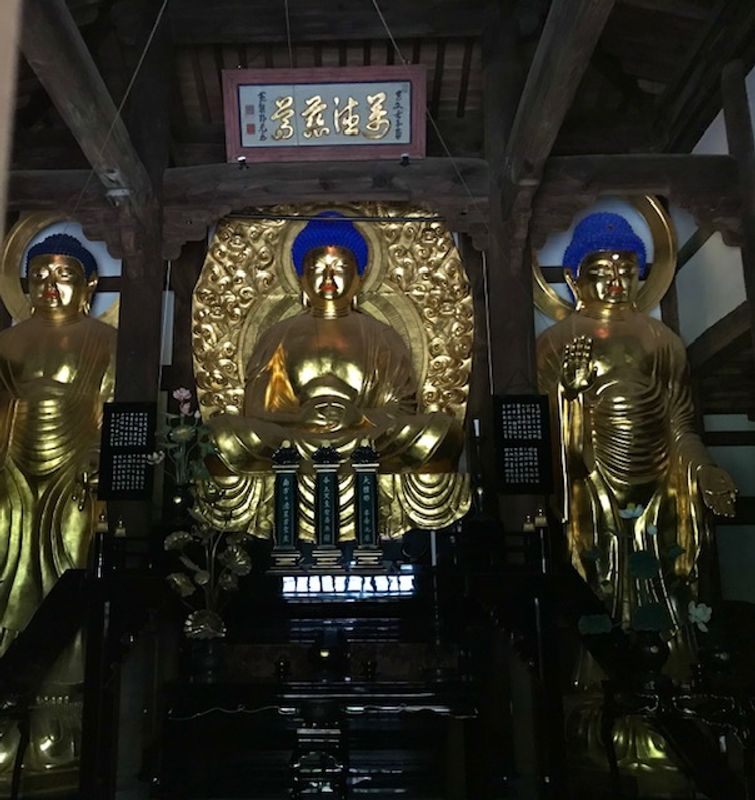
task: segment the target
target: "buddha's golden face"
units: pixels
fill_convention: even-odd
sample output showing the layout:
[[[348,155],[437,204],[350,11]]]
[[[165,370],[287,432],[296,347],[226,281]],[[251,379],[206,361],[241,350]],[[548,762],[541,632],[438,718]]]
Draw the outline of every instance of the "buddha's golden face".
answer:
[[[96,273],[87,279],[83,268],[78,260],[68,256],[58,255],[38,255],[30,260],[28,270],[28,286],[31,303],[35,311],[77,314],[86,308],[96,284]]]
[[[630,303],[635,300],[639,287],[639,266],[636,254],[630,251],[601,251],[589,255],[580,265],[576,283],[582,303],[598,302],[612,304]]]
[[[360,281],[355,260],[352,254],[349,250],[334,246],[315,248],[305,256],[301,280],[302,288],[314,309],[326,305],[348,306],[358,290]]]

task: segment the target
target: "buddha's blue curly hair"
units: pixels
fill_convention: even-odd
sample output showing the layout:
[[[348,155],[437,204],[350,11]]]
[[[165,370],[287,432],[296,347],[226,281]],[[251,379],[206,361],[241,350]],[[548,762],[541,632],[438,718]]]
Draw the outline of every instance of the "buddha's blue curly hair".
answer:
[[[359,275],[364,274],[368,261],[368,248],[367,243],[351,221],[346,217],[336,212],[327,211],[319,214],[308,222],[295,239],[292,248],[292,257],[297,272],[300,276],[303,271],[304,259],[307,253],[315,248],[329,246],[338,246],[349,250],[354,255]]]
[[[585,257],[591,253],[599,251],[634,252],[639,260],[640,276],[644,279],[647,267],[645,245],[624,217],[616,213],[600,212],[589,215],[581,220],[575,228],[571,241],[564,254],[563,265],[576,272]]]
[[[87,277],[97,270],[97,261],[90,251],[75,237],[67,234],[60,233],[51,235],[31,247],[28,252],[26,263],[27,272],[31,258],[42,255],[60,255],[74,258],[81,264]]]

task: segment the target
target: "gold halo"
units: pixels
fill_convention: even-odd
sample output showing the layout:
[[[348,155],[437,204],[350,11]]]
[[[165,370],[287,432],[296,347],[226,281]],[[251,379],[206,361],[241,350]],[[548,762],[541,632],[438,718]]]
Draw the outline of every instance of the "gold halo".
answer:
[[[652,235],[654,253],[652,266],[646,279],[641,286],[637,298],[637,308],[641,311],[646,312],[657,306],[672,284],[675,274],[677,255],[677,242],[670,218],[657,198],[651,195],[627,197],[626,199],[644,217]],[[532,254],[533,286],[533,299],[537,308],[552,319],[562,320],[575,310],[574,302],[560,296],[546,281],[533,247]]]
[[[358,291],[359,307],[374,318],[398,331],[408,346],[420,386],[425,382],[429,363],[428,348],[422,319],[413,304],[402,293],[377,291],[381,285],[390,286],[386,278],[391,261],[384,234],[378,224],[352,219],[365,216],[366,207],[341,204],[330,204],[307,209],[305,219],[290,221],[285,227],[275,246],[277,254],[276,261],[283,266],[279,272],[281,296],[274,302],[269,302],[266,308],[247,312],[247,319],[255,318],[254,331],[246,322],[240,335],[237,362],[239,374],[243,374],[260,332],[276,322],[301,312],[301,284],[292,256],[294,240],[315,215],[325,211],[335,211],[351,221],[365,240],[368,250],[368,265]],[[277,218],[273,209],[271,219]],[[235,219],[231,213],[227,219]],[[387,223],[391,217],[385,217]]]
[[[12,318],[17,322],[27,319],[31,316],[31,305],[22,287],[21,276],[22,258],[26,249],[36,236],[47,228],[57,223],[71,221],[70,217],[59,212],[41,211],[31,213],[21,218],[12,226],[5,239],[0,257],[0,297]],[[119,300],[116,300],[99,316],[99,320],[117,328]]]
[[[384,243],[381,237],[377,235],[375,224],[365,224],[350,218],[356,215],[361,215],[359,211],[347,206],[329,205],[313,212],[312,216],[323,211],[334,211],[349,219],[362,236],[368,246],[368,269],[362,277],[360,289],[360,294],[367,292],[382,282],[386,263]],[[311,220],[307,218],[299,222],[295,222],[288,226],[279,242],[279,263],[284,266],[281,272],[281,281],[286,285],[287,289],[297,293],[301,291],[298,275],[292,257],[293,244],[296,237]]]

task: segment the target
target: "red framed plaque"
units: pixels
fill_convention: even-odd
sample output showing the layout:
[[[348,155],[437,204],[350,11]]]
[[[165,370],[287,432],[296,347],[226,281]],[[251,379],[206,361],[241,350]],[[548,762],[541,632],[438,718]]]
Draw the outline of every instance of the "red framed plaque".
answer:
[[[227,154],[228,162],[244,157],[249,161],[347,160],[397,158],[404,154],[415,157],[425,156],[425,131],[426,75],[424,65],[291,69],[228,70],[222,71]]]

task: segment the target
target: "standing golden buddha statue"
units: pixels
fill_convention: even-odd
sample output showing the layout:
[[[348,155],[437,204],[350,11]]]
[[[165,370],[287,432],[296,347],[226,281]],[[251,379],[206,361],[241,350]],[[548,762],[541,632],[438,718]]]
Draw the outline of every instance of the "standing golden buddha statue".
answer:
[[[541,390],[550,396],[563,483],[563,512],[572,564],[604,600],[614,620],[626,628],[646,626],[648,609],[667,621],[666,627],[673,631],[686,621],[687,602],[697,598],[699,576],[711,539],[707,514],[733,515],[736,488],[729,474],[714,464],[695,429],[685,347],[679,338],[664,324],[637,309],[636,299],[646,260],[644,245],[623,216],[598,212],[579,222],[564,258],[564,274],[577,302],[575,311],[543,333],[538,340],[538,371]]]
[[[349,219],[330,211],[312,218],[296,236],[290,253],[297,273],[304,307],[260,333],[246,365],[242,414],[223,413],[208,420],[222,467],[214,469],[216,485],[224,489],[224,499],[207,502],[200,498],[206,518],[220,526],[226,517],[234,525],[240,519],[255,536],[269,533],[270,488],[273,452],[285,441],[297,448],[302,459],[300,538],[314,539],[314,480],[311,455],[322,446],[334,448],[345,463],[359,444],[368,439],[379,453],[382,536],[396,536],[413,527],[442,528],[464,514],[469,506],[468,478],[455,473],[463,442],[462,426],[456,416],[440,411],[424,412],[418,400],[419,384],[410,350],[397,330],[355,307],[370,255],[365,239]],[[340,480],[341,506],[340,539],[354,539],[353,477],[345,473]],[[255,510],[254,518],[243,510]]]
[[[29,622],[43,599],[66,569],[84,567],[96,519],[96,501],[90,492],[96,471],[103,403],[111,399],[114,381],[115,329],[87,315],[97,280],[96,261],[74,236],[56,234],[31,247],[26,261],[32,316],[0,334],[0,656]],[[24,761],[25,797],[34,794],[34,775],[42,776],[44,786],[62,770],[74,784],[80,723],[80,706],[66,714],[41,700],[31,715],[31,739]],[[68,699],[84,676],[79,640],[58,662],[42,694]],[[17,741],[15,725],[0,734],[0,780],[9,780]]]

